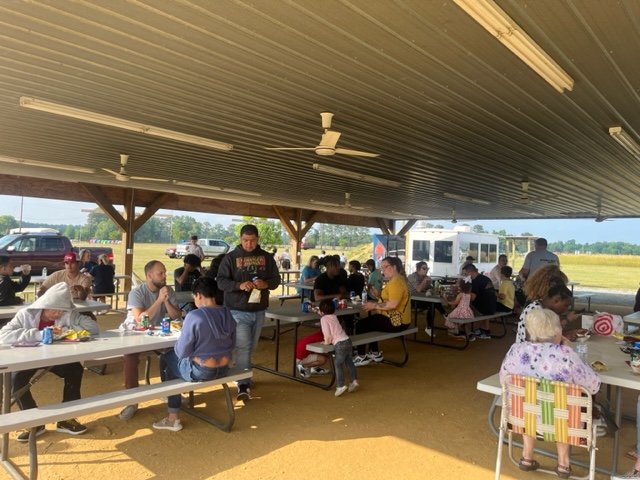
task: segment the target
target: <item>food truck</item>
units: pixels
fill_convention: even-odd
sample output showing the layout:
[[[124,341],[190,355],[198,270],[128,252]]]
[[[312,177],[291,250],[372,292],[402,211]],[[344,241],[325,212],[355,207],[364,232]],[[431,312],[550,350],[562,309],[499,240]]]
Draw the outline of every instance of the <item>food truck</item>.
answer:
[[[494,234],[473,232],[469,226],[459,226],[453,229],[416,228],[409,231],[406,236],[406,270],[408,274],[414,272],[416,263],[420,261],[426,261],[430,270],[428,275],[443,277],[454,277],[460,274],[460,270],[468,255],[474,258],[474,264],[480,272],[489,272],[497,263],[499,247],[499,237]]]

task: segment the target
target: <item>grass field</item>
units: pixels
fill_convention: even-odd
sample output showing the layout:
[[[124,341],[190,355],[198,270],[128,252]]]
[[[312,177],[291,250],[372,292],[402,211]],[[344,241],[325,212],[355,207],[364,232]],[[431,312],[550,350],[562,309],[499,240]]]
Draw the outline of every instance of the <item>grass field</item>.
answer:
[[[640,256],[586,255],[561,255],[560,260],[562,268],[571,281],[580,282],[580,288],[600,288],[616,290],[623,290],[635,292],[638,288],[640,280]],[[144,264],[152,259],[161,260],[166,266],[169,277],[168,282],[173,285],[173,270],[182,265],[181,260],[168,258],[163,253],[170,244],[135,244],[133,270],[139,277],[143,278]],[[364,245],[351,249],[332,249],[326,248],[327,254],[335,254],[344,252],[349,260],[356,259],[362,262],[371,257],[372,251],[371,245]],[[302,250],[302,264],[306,265],[310,256],[320,254],[320,249]],[[115,265],[121,265],[122,252],[119,246],[114,246]],[[514,270],[518,270],[523,262],[523,256],[515,259],[509,259],[509,264],[514,266]],[[90,248],[92,245],[77,245],[82,246]],[[285,247],[281,247],[277,250],[282,251]],[[208,266],[209,259],[204,264]]]

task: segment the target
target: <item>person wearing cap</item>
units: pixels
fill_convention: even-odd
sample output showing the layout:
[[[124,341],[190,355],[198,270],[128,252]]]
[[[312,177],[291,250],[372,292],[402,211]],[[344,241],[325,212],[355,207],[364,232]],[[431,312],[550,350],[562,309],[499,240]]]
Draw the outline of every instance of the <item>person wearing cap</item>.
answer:
[[[191,292],[195,281],[203,275],[200,270],[201,264],[201,259],[197,256],[193,254],[187,254],[183,259],[183,266],[174,271],[174,286],[176,291],[178,292],[182,291]],[[194,302],[188,302],[180,307],[187,312],[197,308]]]
[[[547,250],[547,239],[540,237],[535,240],[535,250],[527,254],[522,267],[519,273],[522,278],[526,280],[529,277],[538,269],[546,265],[555,265],[560,266],[560,264],[558,256]]]
[[[472,256],[467,256],[464,263],[462,265],[460,271],[461,274],[464,274],[464,270],[468,265],[472,265],[475,260],[476,259]]]
[[[186,250],[187,254],[192,254],[197,256],[202,261],[205,257],[202,247],[198,243],[198,235],[192,235],[190,239],[190,243],[186,246]]]
[[[55,284],[62,282],[72,288],[73,297],[82,300],[86,299],[90,291],[93,279],[90,275],[80,272],[78,258],[76,252],[69,252],[64,255],[64,261],[65,269],[54,272],[45,279],[38,291],[38,296],[42,295]]]
[[[19,311],[11,321],[0,330],[0,344],[11,344],[19,342],[37,342],[42,341],[44,327],[52,327],[55,334],[59,334],[63,329],[86,330],[96,336],[99,332],[97,323],[91,318],[78,312],[74,306],[69,286],[65,283],[57,283],[49,288],[43,295],[30,305]],[[81,399],[81,385],[84,367],[78,362],[68,364],[51,366],[50,371],[64,379],[63,396],[63,402]],[[37,369],[31,369],[12,373],[12,393],[18,392],[23,389],[29,384]],[[56,431],[76,435],[84,434],[87,428],[73,419],[57,422]],[[16,399],[21,410],[36,408],[37,404],[28,388]],[[19,442],[28,442],[31,430],[27,429],[16,437]],[[37,427],[35,435],[38,436],[44,433],[46,428],[42,425]]]

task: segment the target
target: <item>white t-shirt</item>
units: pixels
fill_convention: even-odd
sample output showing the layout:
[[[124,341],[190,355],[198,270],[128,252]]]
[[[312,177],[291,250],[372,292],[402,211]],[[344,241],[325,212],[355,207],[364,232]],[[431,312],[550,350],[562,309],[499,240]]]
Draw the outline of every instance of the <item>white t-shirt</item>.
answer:
[[[560,266],[559,258],[553,253],[546,250],[542,250],[538,251],[537,250],[528,253],[525,258],[523,268],[529,269],[528,277],[530,277],[535,271],[544,266],[552,264],[555,265]]]

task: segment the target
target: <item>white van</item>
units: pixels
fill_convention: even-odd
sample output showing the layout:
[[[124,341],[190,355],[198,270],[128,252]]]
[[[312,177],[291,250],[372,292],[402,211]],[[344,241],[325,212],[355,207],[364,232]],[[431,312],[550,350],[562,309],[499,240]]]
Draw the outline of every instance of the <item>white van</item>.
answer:
[[[221,254],[225,254],[229,251],[230,247],[224,240],[216,239],[210,239],[200,238],[197,242],[201,247],[204,253],[205,257],[213,258]],[[186,249],[189,242],[187,242],[177,245],[174,256],[178,258],[183,258],[187,253]]]
[[[408,232],[406,238],[406,269],[408,274],[414,272],[416,263],[420,261],[426,262],[429,266],[431,276],[454,277],[460,274],[460,270],[467,256],[471,256],[475,259],[474,264],[480,272],[489,272],[497,263],[499,247],[499,236],[492,234],[472,232],[469,226],[460,226],[452,230],[440,229],[413,229]]]

